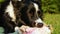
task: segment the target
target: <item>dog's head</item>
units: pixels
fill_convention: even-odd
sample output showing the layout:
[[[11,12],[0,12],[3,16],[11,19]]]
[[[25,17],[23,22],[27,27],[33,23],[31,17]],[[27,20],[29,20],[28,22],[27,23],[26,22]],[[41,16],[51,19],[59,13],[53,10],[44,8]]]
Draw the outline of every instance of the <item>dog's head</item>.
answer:
[[[10,16],[12,21],[17,22],[15,23],[20,25],[23,24],[30,26],[39,26],[37,27],[42,26],[43,26],[42,15],[42,11],[40,9],[40,5],[38,5],[39,1],[37,4],[35,0],[35,2],[26,0],[11,0],[8,6],[7,5],[7,9],[5,10],[8,15]],[[20,23],[22,24],[19,24]]]
[[[40,9],[38,4],[33,2],[29,2],[31,3],[23,3],[24,5],[20,10],[21,16],[21,20],[25,22],[28,26],[39,26],[37,27],[42,26],[43,26],[42,17],[42,13]]]
[[[38,0],[34,1],[36,0],[6,0],[3,4],[2,2],[1,9],[1,13],[0,11],[1,15],[0,13],[1,19],[2,22],[1,22],[4,27],[6,27],[6,31],[4,32],[8,31],[6,32],[12,32],[12,30],[15,30],[13,29],[17,26],[15,25],[19,26],[24,25],[33,26],[42,27],[43,26],[42,15],[43,15],[41,9],[40,10],[41,6],[40,8],[40,2],[39,1],[41,0],[37,1]],[[0,23],[0,25],[1,25],[1,24]],[[8,29],[7,30],[7,28],[8,28]]]

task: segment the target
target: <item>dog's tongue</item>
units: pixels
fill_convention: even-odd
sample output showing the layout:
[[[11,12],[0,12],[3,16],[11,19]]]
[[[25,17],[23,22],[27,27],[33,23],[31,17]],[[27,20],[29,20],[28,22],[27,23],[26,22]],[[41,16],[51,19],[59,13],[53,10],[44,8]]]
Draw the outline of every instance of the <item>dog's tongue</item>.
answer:
[[[49,34],[50,32],[50,30],[46,27],[42,27],[44,28],[27,28],[25,32],[22,34]]]

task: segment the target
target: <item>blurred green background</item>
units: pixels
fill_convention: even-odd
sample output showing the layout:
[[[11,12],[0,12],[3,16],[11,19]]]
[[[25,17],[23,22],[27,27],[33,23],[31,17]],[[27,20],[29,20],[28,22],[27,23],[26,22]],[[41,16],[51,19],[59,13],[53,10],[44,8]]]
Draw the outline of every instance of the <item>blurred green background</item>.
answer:
[[[41,0],[42,3],[42,7],[41,7],[43,11],[43,14],[44,14],[44,22],[49,25],[51,24],[53,28],[54,31],[53,32],[52,34],[60,34],[60,0]],[[2,2],[4,2],[4,0],[0,0],[0,5],[1,5]],[[0,32],[3,32],[3,29],[0,27]],[[0,7],[2,7],[0,6]]]

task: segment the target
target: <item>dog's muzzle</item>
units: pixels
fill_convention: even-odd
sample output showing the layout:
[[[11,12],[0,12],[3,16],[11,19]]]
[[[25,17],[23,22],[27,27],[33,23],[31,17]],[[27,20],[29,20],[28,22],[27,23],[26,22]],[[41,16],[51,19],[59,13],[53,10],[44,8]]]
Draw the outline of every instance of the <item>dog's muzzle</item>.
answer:
[[[38,19],[34,21],[32,25],[36,26],[37,27],[43,27],[43,25],[44,25],[42,20],[39,18]]]

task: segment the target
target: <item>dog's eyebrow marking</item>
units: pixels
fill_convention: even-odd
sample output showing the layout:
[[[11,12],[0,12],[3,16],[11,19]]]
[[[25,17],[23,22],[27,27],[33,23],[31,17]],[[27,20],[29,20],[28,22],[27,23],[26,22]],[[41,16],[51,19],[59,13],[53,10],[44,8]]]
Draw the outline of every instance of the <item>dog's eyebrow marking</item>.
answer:
[[[39,10],[38,6],[35,2],[34,5],[34,6],[37,12]]]
[[[13,6],[11,0],[9,4],[10,5],[8,5],[6,10],[4,11],[9,14],[9,15],[12,19],[12,21],[15,21],[16,19],[16,15],[15,17]]]
[[[38,17],[38,14],[37,13],[39,9],[38,4],[34,3],[33,4],[35,8],[37,17]]]
[[[22,0],[17,0],[20,1]]]

